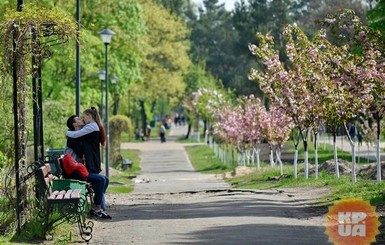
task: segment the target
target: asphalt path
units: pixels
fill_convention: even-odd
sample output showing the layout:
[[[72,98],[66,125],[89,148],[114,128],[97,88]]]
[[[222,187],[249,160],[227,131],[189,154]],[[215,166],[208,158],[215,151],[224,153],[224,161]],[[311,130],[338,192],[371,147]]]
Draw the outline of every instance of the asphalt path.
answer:
[[[140,143],[124,143],[121,148],[137,149],[141,151],[141,162],[142,174],[135,179],[135,192],[128,194],[107,194],[107,203],[113,220],[100,220],[95,222],[93,237],[90,244],[208,244],[212,245],[235,244],[328,244],[328,239],[325,234],[324,219],[320,213],[309,207],[311,202],[325,190],[297,190],[268,190],[260,191],[232,189],[228,184],[212,175],[202,174],[194,171],[184,149],[184,145],[173,141],[179,136],[185,133],[186,127],[174,127],[166,143],[162,143],[156,138],[151,141]]]

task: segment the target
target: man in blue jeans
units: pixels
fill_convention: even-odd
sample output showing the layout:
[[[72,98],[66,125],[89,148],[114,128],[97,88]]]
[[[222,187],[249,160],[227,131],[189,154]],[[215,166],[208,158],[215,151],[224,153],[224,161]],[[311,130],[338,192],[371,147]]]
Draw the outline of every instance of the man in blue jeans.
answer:
[[[85,126],[84,120],[75,115],[68,118],[67,123],[69,130],[67,133],[67,142],[66,153],[70,154],[79,162],[85,163],[86,166],[89,172],[89,176],[87,178],[87,182],[91,183],[94,194],[94,204],[90,212],[92,216],[99,218],[111,219],[111,216],[106,213],[105,193],[109,184],[109,179],[100,173],[100,169],[99,128],[96,122],[92,122],[95,114],[90,108],[84,112],[91,112],[92,115],[84,114],[87,119],[87,126]],[[71,130],[72,132],[68,135]],[[77,131],[75,135],[75,131]]]

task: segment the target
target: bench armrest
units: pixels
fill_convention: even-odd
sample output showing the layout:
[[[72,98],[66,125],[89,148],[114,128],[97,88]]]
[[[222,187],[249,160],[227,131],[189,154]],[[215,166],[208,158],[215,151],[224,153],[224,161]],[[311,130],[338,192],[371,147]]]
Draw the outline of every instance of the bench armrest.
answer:
[[[83,193],[86,193],[86,182],[84,181],[75,180],[71,179],[54,179],[52,183],[52,191],[59,190],[73,190],[78,189],[82,190]]]

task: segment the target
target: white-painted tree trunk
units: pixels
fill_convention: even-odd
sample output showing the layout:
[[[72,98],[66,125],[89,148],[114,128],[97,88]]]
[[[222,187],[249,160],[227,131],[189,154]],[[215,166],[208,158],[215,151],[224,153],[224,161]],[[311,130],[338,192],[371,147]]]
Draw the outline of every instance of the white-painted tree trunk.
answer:
[[[254,149],[256,156],[257,168],[260,169],[260,157],[259,152],[260,154],[260,149],[256,148],[254,148]]]
[[[294,158],[293,169],[294,167],[294,177],[297,178],[298,176],[298,149],[295,149]]]
[[[227,149],[225,145],[222,150],[222,153],[223,157],[222,155],[223,161],[222,159],[223,164],[226,164],[226,161]]]
[[[197,142],[200,143],[200,136],[199,127],[198,125],[198,130],[196,134],[197,134]]]
[[[241,162],[242,155],[240,151],[238,151],[237,154],[237,163],[240,167],[242,160]]]
[[[337,178],[341,177],[340,176],[339,170],[339,166],[337,154],[337,148],[336,141],[334,141],[333,144],[334,157],[335,167],[335,173]]]
[[[251,158],[249,149],[245,149],[245,165],[250,165],[250,162]]]
[[[350,140],[350,142],[352,153],[352,182],[355,183],[356,181],[356,159],[355,146],[354,142]]]
[[[382,179],[381,161],[380,150],[380,141],[381,140],[377,139],[376,144],[376,150],[377,166],[377,182],[380,183],[381,183]]]
[[[279,163],[280,167],[280,174],[283,175],[283,164],[281,160],[281,152],[280,148],[277,148],[276,150],[276,154],[277,162]]]
[[[318,162],[318,136],[317,138],[318,134],[316,133],[314,133],[314,149],[315,165],[315,178],[318,179],[319,170],[318,167],[319,169]]]
[[[274,160],[273,149],[270,149],[270,163],[271,167],[274,167],[275,165]]]
[[[318,179],[319,172],[318,159],[318,151],[317,147],[314,151],[315,159],[315,178]]]
[[[255,151],[254,153],[255,146],[253,146],[250,150],[251,158],[251,162],[252,166],[255,166]]]
[[[223,151],[221,147],[218,148],[219,152],[219,157],[222,162],[223,163],[224,163],[223,158]]]
[[[304,153],[304,157],[305,173],[305,179],[308,179],[309,173],[309,168],[308,155],[308,151],[307,149]]]
[[[232,150],[228,149],[227,154],[227,165],[230,169],[231,163],[231,151]]]

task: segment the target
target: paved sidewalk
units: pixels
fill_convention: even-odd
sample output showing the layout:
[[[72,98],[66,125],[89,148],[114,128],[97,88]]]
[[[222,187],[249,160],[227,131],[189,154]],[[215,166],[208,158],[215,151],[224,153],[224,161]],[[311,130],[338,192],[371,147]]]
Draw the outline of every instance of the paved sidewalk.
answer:
[[[216,178],[211,174],[200,174],[194,170],[189,160],[183,144],[177,143],[176,140],[187,132],[187,127],[179,126],[172,127],[166,143],[160,143],[159,138],[154,138],[150,141],[146,142],[122,144],[122,149],[127,148],[141,150],[141,175],[136,178],[135,190],[134,193],[165,193],[188,192],[194,192],[208,190],[228,189],[231,187],[223,181]]]
[[[308,207],[308,201],[326,192],[322,189],[284,190],[266,190],[262,191],[242,190],[234,190],[225,182],[217,179],[212,175],[201,174],[193,170],[182,144],[176,143],[174,139],[184,134],[187,127],[174,127],[171,132],[166,143],[161,143],[157,139],[147,142],[122,144],[122,148],[137,149],[141,151],[141,162],[142,174],[138,176],[134,192],[127,194],[107,194],[107,203],[113,220],[101,220],[95,223],[91,244],[120,244],[157,245],[163,244],[226,245],[284,244],[289,245],[328,244],[324,226],[324,219],[319,212]]]

